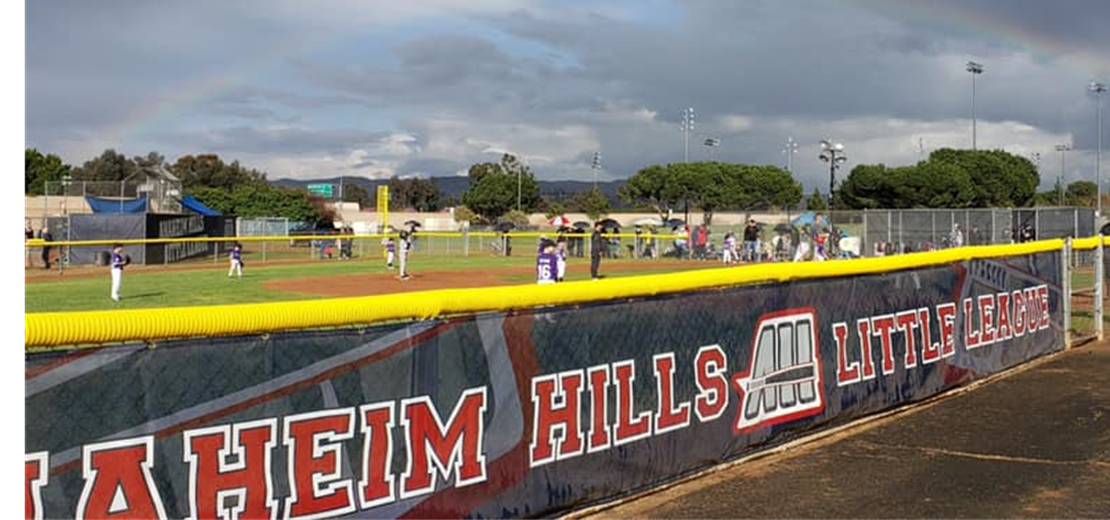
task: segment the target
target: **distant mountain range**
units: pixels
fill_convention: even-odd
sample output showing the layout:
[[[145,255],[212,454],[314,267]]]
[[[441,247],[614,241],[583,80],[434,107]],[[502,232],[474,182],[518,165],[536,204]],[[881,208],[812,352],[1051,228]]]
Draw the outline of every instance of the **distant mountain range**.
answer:
[[[586,191],[593,187],[593,183],[588,181],[574,181],[568,180],[552,181],[538,180],[541,195],[555,201],[564,200],[579,192]],[[460,198],[468,187],[468,178],[460,176],[433,177],[444,197],[451,197]],[[338,185],[341,177],[332,177],[311,180],[279,179],[269,181],[274,186],[304,188],[311,184],[329,184]],[[359,185],[368,190],[372,197],[378,185],[388,185],[388,179],[370,179],[362,177],[351,176],[342,178],[345,183]],[[617,190],[625,183],[624,179],[615,181],[599,182],[598,187],[607,198],[614,204],[618,203]]]

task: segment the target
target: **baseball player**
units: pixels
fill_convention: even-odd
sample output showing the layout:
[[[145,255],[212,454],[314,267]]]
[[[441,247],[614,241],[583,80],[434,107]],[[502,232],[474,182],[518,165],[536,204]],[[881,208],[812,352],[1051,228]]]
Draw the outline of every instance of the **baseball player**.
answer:
[[[537,276],[537,283],[542,284],[552,284],[557,281],[558,271],[558,258],[555,252],[555,243],[550,240],[546,239],[541,243],[541,252],[538,253],[536,262]]]
[[[399,247],[399,271],[401,280],[409,280],[411,277],[407,271],[407,259],[411,245],[411,239],[413,231],[408,231],[402,230],[399,235],[400,242]]]
[[[119,292],[121,284],[124,266],[130,263],[130,256],[123,253],[123,246],[120,244],[114,244],[112,250],[111,260],[110,264],[111,268],[111,278],[112,282],[111,289],[111,298],[115,301],[119,301],[120,297]]]
[[[388,270],[392,270],[395,257],[396,244],[392,237],[388,237],[385,241],[385,246],[387,266]]]
[[[241,244],[236,242],[231,249],[229,253],[230,266],[228,274],[228,278],[232,277],[233,273],[237,273],[238,278],[242,279],[242,271],[243,265],[241,257],[242,252],[242,248]]]
[[[557,258],[557,281],[560,282],[564,281],[566,270],[567,248],[567,239],[561,235],[556,242],[555,254]]]

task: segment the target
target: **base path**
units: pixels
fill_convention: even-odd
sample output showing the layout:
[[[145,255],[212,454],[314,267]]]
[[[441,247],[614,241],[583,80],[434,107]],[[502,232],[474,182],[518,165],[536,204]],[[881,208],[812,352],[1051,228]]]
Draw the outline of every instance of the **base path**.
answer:
[[[765,458],[747,461],[595,514],[601,518],[1110,518],[1110,375],[1110,348],[1104,344],[1072,350],[1031,368],[952,397],[855,427]]]

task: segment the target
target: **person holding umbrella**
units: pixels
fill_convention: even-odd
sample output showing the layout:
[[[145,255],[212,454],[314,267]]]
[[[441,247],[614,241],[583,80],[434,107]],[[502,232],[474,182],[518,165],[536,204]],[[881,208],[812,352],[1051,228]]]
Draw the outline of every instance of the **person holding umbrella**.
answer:
[[[605,240],[602,236],[603,225],[603,221],[597,221],[594,226],[594,229],[591,235],[591,261],[590,266],[591,278],[596,281],[600,279],[599,270],[603,250],[607,249],[607,244]]]

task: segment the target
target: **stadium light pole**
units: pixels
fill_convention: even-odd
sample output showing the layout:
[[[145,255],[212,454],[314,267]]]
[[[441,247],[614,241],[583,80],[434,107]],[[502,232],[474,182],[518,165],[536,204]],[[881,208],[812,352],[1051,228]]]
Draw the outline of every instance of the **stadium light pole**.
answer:
[[[601,168],[601,151],[596,151],[593,156],[591,168],[594,172],[594,188],[597,189],[598,187],[598,173]]]
[[[1055,150],[1060,153],[1061,163],[1061,167],[1059,179],[1060,190],[1059,199],[1061,205],[1064,205],[1064,186],[1066,170],[1065,167],[1065,160],[1066,152],[1072,149],[1070,145],[1064,144],[1059,144],[1055,146]]]
[[[790,136],[787,141],[782,151],[787,157],[787,171],[793,175],[792,163],[792,159],[793,155],[797,152],[799,148],[799,144]]]
[[[684,163],[689,163],[689,133],[695,129],[695,115],[693,107],[683,110],[682,115],[682,120],[680,124],[680,127],[684,135]]]
[[[976,100],[975,85],[975,77],[978,75],[983,73],[984,69],[983,65],[969,60],[966,65],[966,70],[972,74],[972,110],[973,150],[977,150],[977,138],[975,100]]]
[[[828,212],[829,214],[829,226],[831,232],[833,228],[834,193],[835,181],[835,173],[842,163],[846,162],[847,158],[844,151],[844,145],[839,142],[832,142],[831,140],[825,139],[820,142],[821,150],[819,159],[830,164],[830,182]]]
[[[714,161],[714,149],[721,146],[721,140],[718,138],[707,138],[703,143],[708,149],[710,161]]]
[[[1098,82],[1091,82],[1088,88],[1091,93],[1095,94],[1097,107],[1097,120],[1098,130],[1097,134],[1096,163],[1097,202],[1096,211],[1096,219],[1101,218],[1102,198],[1102,188],[1100,164],[1101,160],[1102,138],[1102,119],[1101,100],[1102,96],[1107,90],[1106,84]]]

